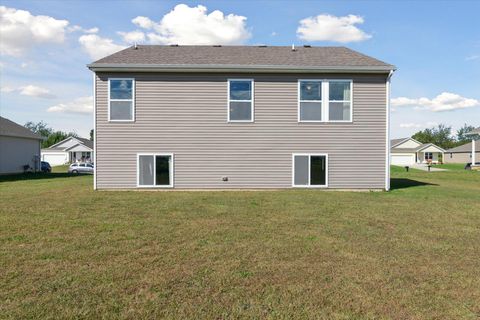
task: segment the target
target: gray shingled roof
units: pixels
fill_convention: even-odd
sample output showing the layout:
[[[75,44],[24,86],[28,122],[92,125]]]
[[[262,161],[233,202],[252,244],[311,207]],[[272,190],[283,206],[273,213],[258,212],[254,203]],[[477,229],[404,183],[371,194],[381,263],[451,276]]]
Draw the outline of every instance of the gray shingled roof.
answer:
[[[480,134],[480,127],[477,128],[465,134],[468,135],[473,135]]]
[[[283,46],[181,46],[140,45],[136,47],[130,47],[99,60],[88,66],[92,68],[110,65],[174,66],[178,67],[201,66],[206,68],[223,66],[240,68],[245,67],[292,68],[299,67],[322,68],[339,68],[372,69],[386,71],[396,68],[394,66],[344,47],[299,47],[293,52],[291,47]]]
[[[462,153],[471,152],[472,148],[472,143],[470,142],[460,146],[446,150],[447,153]],[[480,140],[476,140],[475,142],[475,146],[476,152],[480,152]]]
[[[410,139],[408,138],[399,138],[397,139],[392,139],[390,142],[390,146],[392,146],[392,147],[407,139]]]
[[[14,122],[8,119],[1,117],[0,118],[0,136],[8,136],[15,137],[28,138],[42,140],[44,139],[39,135],[26,128],[25,127]]]

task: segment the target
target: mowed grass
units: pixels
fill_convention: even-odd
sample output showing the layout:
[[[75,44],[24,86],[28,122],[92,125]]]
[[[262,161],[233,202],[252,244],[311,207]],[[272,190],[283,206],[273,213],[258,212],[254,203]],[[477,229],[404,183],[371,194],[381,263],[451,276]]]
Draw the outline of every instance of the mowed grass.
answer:
[[[93,192],[91,176],[72,176],[60,173],[36,176],[5,177],[0,183],[0,319],[156,319],[161,318],[190,319],[254,318],[269,319],[372,319],[479,319],[480,309],[480,172],[452,171],[430,173],[393,167],[391,192],[334,192],[318,190],[304,190],[220,192],[147,192],[127,191]]]

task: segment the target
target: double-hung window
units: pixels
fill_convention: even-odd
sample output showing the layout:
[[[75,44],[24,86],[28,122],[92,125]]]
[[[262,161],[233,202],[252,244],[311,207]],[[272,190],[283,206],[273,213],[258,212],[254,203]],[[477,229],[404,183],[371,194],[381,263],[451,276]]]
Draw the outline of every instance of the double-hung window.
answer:
[[[135,93],[135,83],[134,79],[130,78],[109,78],[109,121],[134,121],[134,115],[135,103],[134,99]]]
[[[431,152],[426,152],[425,151],[424,156],[425,161],[432,161],[433,159],[433,153]]]
[[[315,122],[322,121],[322,81],[314,80],[299,81],[299,121],[304,122]]]
[[[298,107],[298,122],[348,122],[352,121],[352,93],[351,95],[352,84],[352,80],[321,80],[309,79],[307,80],[299,80],[298,85],[298,92],[299,96]]]
[[[292,183],[294,187],[328,187],[328,155],[324,154],[293,154],[293,179]]]
[[[138,187],[173,187],[173,154],[137,154],[137,183]]]
[[[253,80],[247,79],[229,79],[228,82],[228,122],[254,122],[254,95]]]
[[[329,92],[328,113],[329,117],[329,121],[351,121],[351,110],[352,112],[351,103],[351,81],[339,80],[331,80],[327,83],[329,84],[328,90]]]

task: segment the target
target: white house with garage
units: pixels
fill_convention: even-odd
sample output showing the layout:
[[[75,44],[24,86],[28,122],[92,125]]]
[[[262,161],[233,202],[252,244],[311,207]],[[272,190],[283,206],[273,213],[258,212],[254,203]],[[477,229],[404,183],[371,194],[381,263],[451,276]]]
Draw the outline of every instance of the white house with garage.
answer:
[[[417,164],[426,164],[431,163],[436,164],[442,161],[445,150],[432,143],[423,144],[412,138],[403,138],[399,139],[395,139],[391,140],[391,165],[406,166]]]
[[[93,141],[86,139],[78,137],[69,137],[47,148],[41,150],[41,157],[42,161],[49,162],[51,166],[61,165],[70,163],[79,162],[94,162],[94,158]]]

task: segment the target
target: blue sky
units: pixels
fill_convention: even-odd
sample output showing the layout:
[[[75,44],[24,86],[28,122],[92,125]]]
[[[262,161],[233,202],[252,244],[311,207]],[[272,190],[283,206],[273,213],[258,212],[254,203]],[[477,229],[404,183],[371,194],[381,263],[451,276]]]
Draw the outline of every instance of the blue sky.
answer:
[[[0,1],[0,24],[1,74],[0,114],[19,123],[43,120],[55,129],[72,131],[86,137],[93,126],[91,113],[92,73],[84,66],[100,56],[131,44],[133,38],[142,43],[203,43],[288,45],[294,44],[329,45],[343,45],[396,65],[398,69],[392,80],[392,137],[404,137],[428,126],[443,123],[459,129],[464,123],[480,127],[480,42],[479,1],[425,2],[407,1],[196,1],[173,2],[169,1],[17,1]],[[299,26],[306,30],[298,33]]]

